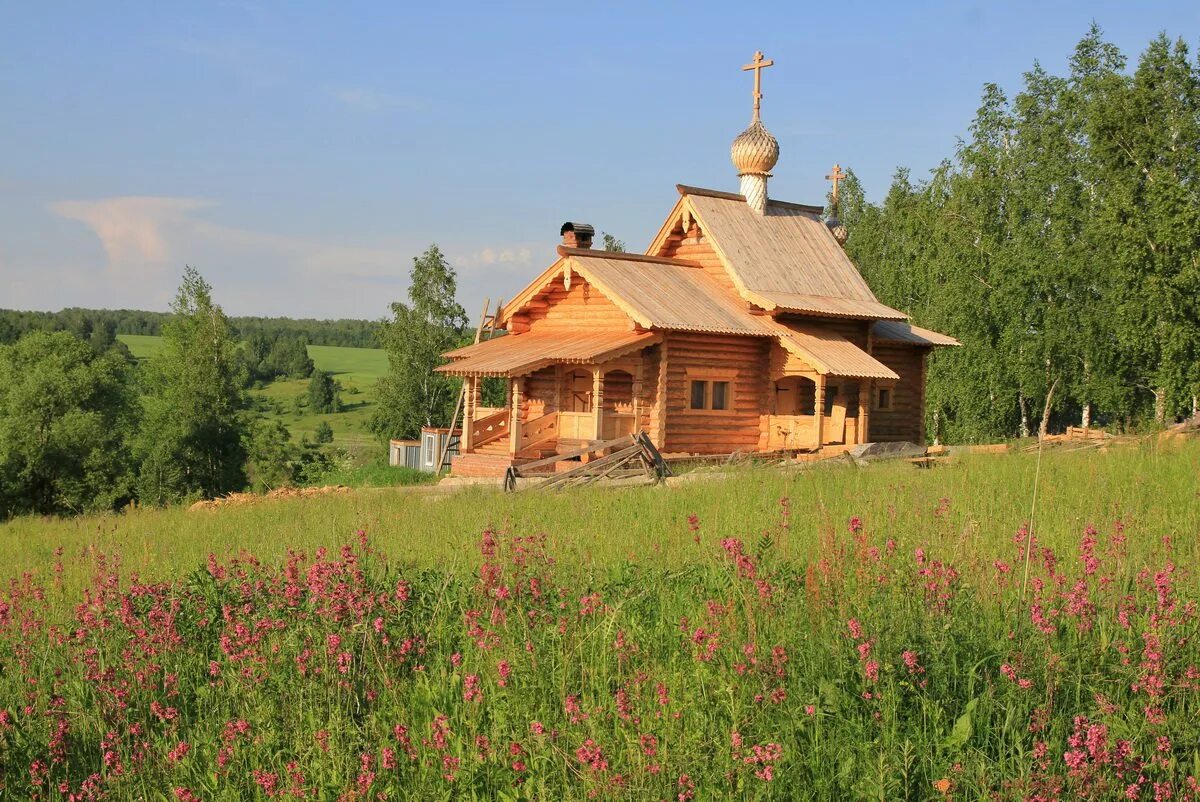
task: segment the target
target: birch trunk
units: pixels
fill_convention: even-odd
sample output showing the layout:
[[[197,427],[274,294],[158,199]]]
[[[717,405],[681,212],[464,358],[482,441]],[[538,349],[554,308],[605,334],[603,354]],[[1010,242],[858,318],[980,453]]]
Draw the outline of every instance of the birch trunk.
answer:
[[[1039,440],[1044,440],[1047,434],[1047,430],[1051,411],[1052,399],[1058,383],[1057,377],[1052,383],[1047,394],[1045,404],[1039,429]]]
[[[1028,438],[1030,435],[1029,416],[1027,400],[1022,392],[1019,396],[1020,424],[1019,435],[1022,438]]]
[[[1081,425],[1085,429],[1090,428],[1092,408],[1090,403],[1085,403],[1082,408]]]
[[[1162,388],[1154,390],[1155,402],[1155,421],[1160,425],[1165,425],[1166,411],[1166,391]]]

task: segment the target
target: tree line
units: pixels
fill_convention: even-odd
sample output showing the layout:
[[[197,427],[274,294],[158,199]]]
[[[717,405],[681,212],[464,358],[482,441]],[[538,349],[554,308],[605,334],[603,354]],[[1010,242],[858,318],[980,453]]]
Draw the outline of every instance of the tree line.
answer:
[[[86,341],[94,337],[114,339],[117,334],[137,335],[161,335],[165,324],[170,321],[173,313],[132,310],[108,310],[69,308],[55,312],[29,311],[0,309],[0,344],[12,344],[30,331],[67,331]],[[236,338],[248,340],[258,336],[273,340],[285,337],[304,339],[307,344],[350,347],[375,348],[381,324],[374,320],[343,319],[329,320],[258,317],[227,317],[231,330]]]
[[[866,203],[861,183],[851,174],[840,194],[838,214],[850,235],[846,250],[882,301],[910,313],[915,322],[955,335],[964,347],[940,350],[930,364],[927,391],[928,431],[951,443],[1030,434],[1035,428],[1070,423],[1130,427],[1195,414],[1200,390],[1200,67],[1182,40],[1155,37],[1130,71],[1124,55],[1094,26],[1075,48],[1066,75],[1054,75],[1036,63],[1011,98],[997,84],[987,84],[968,137],[923,181],[900,169],[882,203]]]
[[[253,369],[261,376],[311,375],[309,393],[326,410],[337,409],[337,385],[328,374],[314,370],[301,338],[254,335],[243,345],[200,274],[189,266],[171,308],[171,315],[161,322],[162,348],[139,364],[112,338],[113,347],[97,347],[95,330],[111,331],[111,319],[103,319],[87,340],[78,330],[36,328],[0,349],[0,519],[20,513],[61,514],[120,508],[131,503],[162,505],[213,497],[248,487],[263,489],[294,481],[308,482],[335,467],[336,454],[326,449],[294,445],[284,424],[257,413],[247,402],[246,390]]]

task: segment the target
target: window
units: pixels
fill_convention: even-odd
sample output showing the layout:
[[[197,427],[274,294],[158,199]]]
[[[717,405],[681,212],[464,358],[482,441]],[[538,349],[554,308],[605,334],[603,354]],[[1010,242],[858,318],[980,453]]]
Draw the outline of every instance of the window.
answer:
[[[692,380],[690,384],[690,410],[709,410],[724,411],[729,409],[729,398],[730,382],[726,380]]]
[[[728,409],[728,399],[729,381],[713,381],[711,389],[711,408],[715,410],[724,410]]]
[[[435,436],[433,433],[426,433],[424,437],[424,459],[425,465],[430,466],[434,464]]]
[[[875,409],[883,411],[888,411],[892,409],[892,392],[891,388],[883,387],[876,388],[876,400]]]

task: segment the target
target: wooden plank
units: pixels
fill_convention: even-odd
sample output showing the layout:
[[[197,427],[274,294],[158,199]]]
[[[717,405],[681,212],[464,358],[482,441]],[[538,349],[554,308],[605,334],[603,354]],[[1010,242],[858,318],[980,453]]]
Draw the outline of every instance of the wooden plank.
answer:
[[[625,448],[633,444],[634,440],[633,436],[627,436],[611,441],[591,444],[585,447],[571,451],[555,455],[551,457],[524,464],[519,467],[520,472],[527,472],[537,468],[552,465],[557,462],[564,461],[600,450],[615,448]]]
[[[581,464],[578,468],[556,475],[535,486],[531,489],[544,489],[576,476],[592,471],[616,461],[625,461],[632,455],[637,455],[641,450],[640,445],[634,445],[609,455],[590,462]]]

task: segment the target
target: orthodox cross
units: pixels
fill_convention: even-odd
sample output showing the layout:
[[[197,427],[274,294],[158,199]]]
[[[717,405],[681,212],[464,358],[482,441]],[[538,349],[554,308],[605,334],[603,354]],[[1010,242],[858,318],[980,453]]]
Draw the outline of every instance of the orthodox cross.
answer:
[[[835,164],[831,174],[827,175],[826,179],[831,181],[833,186],[832,195],[833,206],[837,207],[839,183],[847,177],[847,174],[841,171],[840,164]]]
[[[754,70],[755,74],[753,115],[752,121],[759,121],[760,109],[760,101],[763,96],[761,92],[761,70],[774,64],[773,60],[764,60],[763,55],[761,51],[757,51],[751,64],[745,65],[742,69],[746,71]]]

